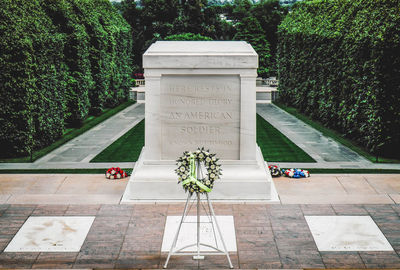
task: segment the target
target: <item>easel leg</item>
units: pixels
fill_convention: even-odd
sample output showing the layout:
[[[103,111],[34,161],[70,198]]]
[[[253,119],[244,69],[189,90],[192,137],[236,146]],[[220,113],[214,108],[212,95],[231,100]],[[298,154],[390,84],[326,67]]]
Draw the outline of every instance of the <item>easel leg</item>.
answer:
[[[211,213],[212,217],[215,221],[216,226],[221,240],[223,245],[224,250],[228,260],[229,266],[232,270],[233,266],[230,259],[229,254],[226,247],[222,234],[222,233],[218,224],[213,208],[211,202],[210,202],[208,194],[206,193],[207,202]]]
[[[201,256],[200,253],[200,203],[201,205],[200,197],[200,193],[197,193],[197,245],[196,243],[197,250],[197,255],[193,256],[193,259],[196,260],[203,260],[204,258],[204,256]]]
[[[186,214],[189,202],[191,198],[191,194],[189,192],[188,195],[187,200],[186,202],[183,213],[182,218],[178,227],[178,229],[174,238],[173,243],[171,247],[166,261],[163,267],[163,268],[167,268],[168,263],[171,256],[173,252],[173,250],[176,246],[177,241],[182,224],[187,213]]]

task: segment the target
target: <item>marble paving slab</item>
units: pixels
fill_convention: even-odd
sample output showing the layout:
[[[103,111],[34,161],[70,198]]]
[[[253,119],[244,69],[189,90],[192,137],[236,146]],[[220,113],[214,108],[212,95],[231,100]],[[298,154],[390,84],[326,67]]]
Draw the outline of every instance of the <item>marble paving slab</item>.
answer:
[[[233,216],[216,216],[219,225],[228,251],[237,252],[236,240]],[[177,248],[196,243],[196,234],[197,222],[196,224],[197,216],[187,216],[185,221],[189,223],[183,223],[177,242]],[[181,218],[181,216],[167,216],[166,224],[164,234],[161,251],[164,252],[169,252],[175,235],[177,231]],[[223,246],[218,234],[215,224],[214,225],[217,241],[215,239],[211,223],[201,223],[200,230],[201,231],[200,242],[210,245],[215,246],[223,250]],[[208,222],[209,218],[206,216],[201,216],[201,222]],[[201,247],[201,251],[214,251],[213,249],[205,247]],[[196,247],[184,249],[184,251],[197,251]]]
[[[34,217],[29,217],[12,240],[4,251],[5,252],[79,252],[84,241],[95,218],[94,216],[36,216]]]
[[[307,222],[315,241],[319,251],[393,251],[392,247],[371,217],[369,216],[304,216]]]

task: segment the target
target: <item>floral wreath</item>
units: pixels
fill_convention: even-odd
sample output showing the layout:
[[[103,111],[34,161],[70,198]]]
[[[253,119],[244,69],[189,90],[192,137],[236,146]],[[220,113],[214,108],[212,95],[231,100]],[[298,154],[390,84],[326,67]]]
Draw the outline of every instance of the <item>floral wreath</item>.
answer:
[[[111,167],[113,168],[109,168],[106,172],[105,175],[107,179],[118,179],[123,178],[128,176],[130,175],[121,169],[122,168],[116,167]]]
[[[175,171],[178,176],[178,183],[181,183],[186,192],[190,192],[190,194],[201,192],[199,193],[209,192],[212,190],[215,180],[219,179],[222,171],[220,164],[218,164],[218,159],[215,154],[209,153],[209,150],[205,151],[204,147],[193,152],[185,151],[182,156],[177,159],[177,168]],[[207,171],[206,177],[201,179],[197,179],[198,175],[197,176],[196,168],[200,163],[204,163]]]

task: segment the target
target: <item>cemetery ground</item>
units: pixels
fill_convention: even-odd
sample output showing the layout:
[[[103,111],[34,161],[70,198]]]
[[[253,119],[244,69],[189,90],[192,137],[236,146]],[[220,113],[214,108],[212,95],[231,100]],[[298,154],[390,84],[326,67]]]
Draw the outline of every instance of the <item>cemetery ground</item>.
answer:
[[[278,178],[274,179],[281,200],[281,204],[237,203],[213,203],[217,216],[232,216],[234,221],[236,250],[229,253],[235,268],[245,269],[360,268],[400,268],[400,196],[399,175],[328,175],[320,174],[304,179]],[[0,178],[0,251],[0,268],[55,268],[59,269],[76,268],[95,269],[104,268],[159,269],[165,261],[167,252],[161,251],[167,216],[181,216],[183,209],[183,203],[164,203],[120,205],[119,201],[124,191],[127,179],[111,181],[105,179],[103,175],[72,175],[64,174],[8,175],[2,174]],[[87,234],[80,238],[82,245],[77,251],[64,252],[59,248],[57,252],[40,251],[40,244],[35,250],[19,252],[5,250],[22,226],[30,219],[50,217],[54,220],[74,217],[90,218],[94,220]],[[168,269],[228,269],[225,256],[207,256],[205,261],[193,261],[190,256],[172,256]],[[355,219],[358,223],[348,227],[347,223],[334,225],[347,231],[330,231],[331,236],[327,241],[331,249],[327,250],[318,240],[312,220],[333,218]],[[350,244],[355,231],[367,225],[362,223],[368,220],[377,227],[387,241],[374,240],[371,231],[363,231],[363,235],[370,237],[368,242],[363,244],[360,238],[355,247]],[[343,243],[348,250],[339,250]],[[21,241],[31,248],[32,243]]]
[[[345,138],[337,132],[331,129],[327,128],[322,124],[317,121],[313,120],[301,113],[295,108],[286,106],[279,102],[274,102],[275,105],[297,118],[308,125],[309,125],[320,132],[325,136],[331,138],[350,149],[372,162],[389,163],[400,163],[400,160],[393,159],[382,157],[375,155],[369,153],[360,147],[356,145],[356,143],[350,140]]]
[[[0,159],[0,162],[6,163],[9,162],[13,162],[17,163],[24,162],[31,162],[35,161],[51,152],[71,140],[91,129],[111,117],[120,112],[136,102],[130,100],[114,108],[110,108],[106,109],[98,116],[90,116],[83,122],[81,127],[77,128],[67,128],[61,138],[55,142],[48,146],[44,148],[34,152],[31,157],[12,158],[8,158]]]
[[[143,105],[135,104],[119,114],[103,123],[99,126],[64,145],[58,152],[24,167],[17,163],[0,164],[3,168],[51,168],[44,174],[0,174],[0,268],[55,268],[59,269],[74,268],[117,268],[150,269],[161,268],[168,254],[161,251],[167,217],[182,215],[183,203],[134,204],[130,205],[119,204],[129,178],[118,180],[107,180],[102,173],[104,166],[119,166],[132,169],[134,162],[88,163],[96,154],[79,154],[94,151],[90,140],[103,145],[94,152],[99,153],[109,145],[110,138],[116,140],[124,134],[128,135],[136,129],[131,126],[104,137],[118,126],[118,121],[128,120],[135,123],[138,130],[143,117]],[[356,161],[329,161],[322,151],[317,151],[318,144],[299,143],[302,134],[314,136],[306,126],[299,132],[292,133],[284,129],[298,123],[290,115],[272,106],[258,106],[259,117],[265,116],[268,110],[274,110],[278,117],[283,117],[280,125],[267,118],[275,128],[311,156],[317,163],[278,163],[291,166],[326,171],[331,168],[336,174],[312,174],[311,178],[295,179],[282,177],[273,179],[280,198],[279,204],[241,203],[214,203],[216,215],[232,216],[234,220],[236,251],[229,252],[235,269],[297,268],[400,268],[400,174],[361,174],[368,168],[392,169],[396,172],[397,164],[376,164],[364,159]],[[35,217],[52,217],[56,220],[65,217],[90,217],[94,220],[78,251],[68,252],[59,251],[55,252],[39,251],[10,252],[4,251],[28,219]],[[193,261],[190,256],[172,256],[168,269],[228,269],[225,256],[209,256],[203,261]],[[354,219],[356,223],[347,222],[338,225],[343,231],[332,232],[331,250],[326,250],[315,238],[312,220],[337,218],[341,217]],[[383,234],[386,245],[379,245],[383,240],[370,239],[366,246],[362,244],[363,239],[355,239],[356,247],[346,246],[346,241],[339,243],[343,238],[352,239],[353,228],[367,226],[363,220],[368,218]],[[334,141],[322,138],[320,145],[337,147]],[[353,172],[357,170],[358,174],[339,174],[348,170]],[[66,174],[53,174],[54,168]],[[97,169],[96,174],[83,174]],[[339,251],[344,242],[346,251]]]
[[[273,104],[257,104],[257,142],[261,148],[265,159],[278,165],[282,168],[289,168],[294,167],[308,169],[320,173],[397,173],[400,169],[400,164],[392,163],[376,163],[349,148],[348,145],[344,146],[341,141],[330,134],[325,136],[324,132],[305,119],[301,119],[290,114]],[[126,108],[82,134],[65,143],[46,155],[29,164],[28,159],[11,162],[0,162],[0,173],[10,173],[98,173],[111,166],[117,166],[127,169],[131,169],[137,159],[144,141],[144,104],[137,103]]]

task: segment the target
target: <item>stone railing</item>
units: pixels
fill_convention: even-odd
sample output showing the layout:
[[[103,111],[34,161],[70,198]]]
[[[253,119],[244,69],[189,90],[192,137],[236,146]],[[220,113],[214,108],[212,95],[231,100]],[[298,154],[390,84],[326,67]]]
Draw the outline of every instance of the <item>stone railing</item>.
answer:
[[[256,83],[257,86],[262,86],[277,87],[279,83],[279,81],[275,78],[277,77],[270,77],[265,79],[261,78],[257,78]]]
[[[137,87],[144,86],[145,84],[145,79],[135,79],[135,82]]]
[[[268,78],[263,81],[265,81],[265,85],[273,87],[277,87],[279,83],[279,82],[276,78],[272,77],[270,78]]]

